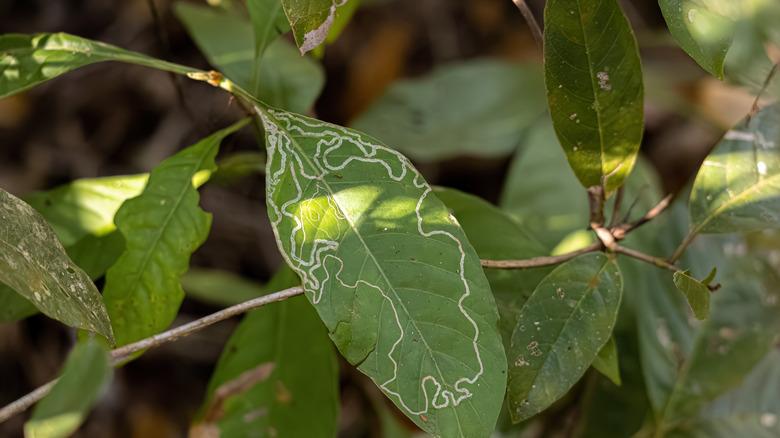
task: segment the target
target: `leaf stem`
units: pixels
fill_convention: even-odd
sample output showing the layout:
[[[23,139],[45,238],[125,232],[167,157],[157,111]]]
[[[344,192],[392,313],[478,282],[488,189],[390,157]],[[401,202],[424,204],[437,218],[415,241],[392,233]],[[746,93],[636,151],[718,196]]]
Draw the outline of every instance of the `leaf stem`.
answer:
[[[616,245],[613,250],[617,253],[646,262],[660,268],[675,272],[681,271],[678,267],[660,257],[652,256],[636,250],[618,245]]]
[[[524,269],[548,266],[559,264],[574,258],[580,255],[601,250],[603,246],[600,241],[578,250],[555,256],[544,256],[527,259],[517,260],[499,260],[481,259],[482,267],[496,269]]]
[[[227,308],[175,328],[115,349],[111,351],[112,362],[115,366],[134,354],[147,349],[157,347],[172,342],[201,330],[209,326],[268,304],[285,300],[292,297],[303,294],[303,289],[300,285],[291,288],[265,295]],[[4,422],[14,416],[26,410],[47,395],[58,379],[54,379],[15,401],[0,409],[0,423]]]
[[[523,16],[527,23],[534,39],[539,50],[543,50],[543,33],[533,13],[525,1],[526,0],[513,0],[513,2]]]

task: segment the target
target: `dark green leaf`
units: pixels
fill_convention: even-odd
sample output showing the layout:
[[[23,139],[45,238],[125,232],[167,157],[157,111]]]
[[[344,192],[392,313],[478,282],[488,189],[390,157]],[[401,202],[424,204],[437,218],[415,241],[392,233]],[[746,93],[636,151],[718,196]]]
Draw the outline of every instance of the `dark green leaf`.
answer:
[[[713,75],[722,79],[724,75],[724,60],[733,40],[735,28],[735,17],[740,16],[741,0],[659,0],[660,7],[670,32],[684,50],[703,68]]]
[[[345,357],[367,375],[422,429],[440,436],[487,436],[493,429],[504,397],[506,362],[497,326],[498,314],[478,256],[457,223],[418,172],[403,155],[358,132],[291,113],[258,107],[266,131],[268,148],[267,199],[269,214],[283,256],[301,277],[308,296],[328,328],[332,339]]]
[[[287,41],[280,39],[268,41],[268,47],[258,51],[254,41],[252,24],[245,18],[235,14],[204,6],[198,6],[188,3],[177,3],[175,11],[198,46],[203,52],[211,64],[222,71],[226,76],[258,99],[268,104],[302,112],[309,109],[320,92],[324,84],[324,74],[320,66],[307,57],[301,57]]]
[[[506,210],[550,250],[572,231],[584,229],[588,221],[588,206],[586,193],[581,187],[571,169],[567,164],[565,156],[558,145],[552,125],[547,116],[530,128],[522,141],[522,145],[511,165],[501,198],[500,206]]]
[[[706,285],[692,277],[688,271],[679,271],[674,273],[673,278],[674,283],[678,290],[684,294],[696,318],[702,320],[707,318],[709,314],[710,302],[710,291]]]
[[[518,325],[513,333],[511,347],[507,355],[510,362],[508,390],[507,396],[513,421],[517,422],[527,419],[543,410],[564,395],[581,377],[610,338],[616,320],[622,293],[622,277],[615,261],[603,254],[595,253],[580,256],[556,268],[542,281],[521,309]]]
[[[493,156],[508,155],[515,149],[523,131],[543,113],[544,101],[541,72],[532,65],[524,65],[489,59],[481,59],[446,65],[437,69],[426,77],[401,81],[393,84],[383,96],[351,125],[357,129],[374,136],[416,159],[423,160],[437,160],[462,155]]]
[[[125,249],[125,244],[124,239],[121,233],[116,230],[106,235],[98,237],[92,235],[88,235],[66,249],[68,254],[74,262],[88,274],[91,279],[96,280],[104,275],[109,268],[115,263]]]
[[[97,340],[91,339],[76,345],[65,363],[61,376],[48,395],[37,404],[30,419],[24,426],[25,436],[29,438],[55,438],[71,436],[78,428],[87,416],[89,411],[99,398],[110,380],[112,373],[109,351]]]
[[[223,271],[206,269],[191,269],[180,279],[187,296],[206,302],[222,306],[231,306],[257,297],[267,292],[269,289],[231,273]]]
[[[107,61],[118,61],[136,64],[181,74],[197,72],[198,70],[155,59],[142,54],[129,51],[110,45],[63,33],[30,35],[22,34],[6,34],[0,36],[0,99],[30,88],[68,72],[87,65]]]
[[[643,88],[641,67],[637,44],[631,29],[616,0],[548,0],[545,11],[545,72],[548,101],[556,132],[574,172],[585,187],[603,185],[609,194],[620,186],[633,167],[638,152],[643,131]]]
[[[265,154],[257,152],[238,152],[223,159],[218,162],[218,170],[214,174],[212,178],[214,182],[219,184],[228,185],[247,176],[255,174],[264,174],[266,161]]]
[[[0,282],[4,283],[33,303],[43,313],[68,325],[92,331],[113,340],[110,322],[99,293],[87,274],[71,261],[51,227],[33,208],[19,199],[0,189]]]
[[[0,283],[0,324],[14,322],[28,317],[37,313],[37,308],[28,300],[16,292],[5,284]]]
[[[592,366],[602,374],[611,380],[615,385],[620,386],[621,382],[620,370],[616,343],[613,336],[609,341],[603,346],[594,360]]]
[[[780,104],[775,104],[764,109],[727,133],[724,138],[705,160],[695,180],[690,199],[690,208],[692,219],[692,233],[723,233],[780,227],[780,148]]]
[[[209,384],[204,421],[218,426],[220,436],[227,437],[277,436],[282,437],[336,437],[339,406],[337,357],[326,331],[313,308],[304,297],[295,297],[280,303],[263,307],[248,314],[237,328],[226,345]],[[222,410],[214,410],[220,388],[238,379],[247,372],[264,366],[273,369],[266,378],[231,394],[221,402]],[[268,285],[268,290],[280,290],[300,283],[294,272],[285,267]],[[208,418],[210,409],[215,418]],[[231,287],[232,281],[224,286]]]
[[[279,0],[247,0],[247,7],[250,17],[255,38],[255,58],[260,59],[266,48],[280,35],[290,30],[290,28]]]
[[[174,319],[184,295],[179,279],[188,268],[190,255],[206,240],[211,224],[211,216],[198,207],[199,195],[192,182],[196,175],[207,174],[216,169],[214,159],[222,139],[245,125],[249,120],[245,120],[217,132],[162,162],[150,175],[148,184],[141,195],[125,202],[116,214],[114,221],[124,237],[126,248],[118,260],[107,272],[104,297],[119,346],[156,333],[166,328]]]

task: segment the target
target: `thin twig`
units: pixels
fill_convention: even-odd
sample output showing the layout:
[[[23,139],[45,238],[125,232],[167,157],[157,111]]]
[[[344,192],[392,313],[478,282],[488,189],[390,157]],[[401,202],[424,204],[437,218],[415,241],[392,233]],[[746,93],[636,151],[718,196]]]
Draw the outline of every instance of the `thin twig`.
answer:
[[[621,239],[627,234],[656,218],[668,208],[673,198],[673,194],[669,194],[647,212],[643,217],[636,221],[615,227],[616,228],[612,231],[616,238]]]
[[[114,366],[134,354],[147,349],[157,347],[172,342],[201,330],[209,326],[268,304],[284,300],[302,294],[304,290],[300,285],[260,297],[232,306],[186,324],[128,345],[112,350],[111,354]],[[57,378],[38,388],[14,402],[0,409],[0,424],[15,415],[24,411],[44,397],[56,383]]]
[[[496,269],[524,269],[548,266],[559,264],[583,254],[599,251],[602,247],[601,242],[597,242],[579,250],[556,256],[545,256],[528,259],[518,260],[497,260],[481,259],[482,267]]]
[[[662,258],[649,255],[636,250],[618,245],[616,245],[613,250],[617,253],[643,261],[661,268],[676,272],[681,270],[673,264],[668,262]]]
[[[773,79],[778,69],[778,63],[775,63],[765,79],[765,80],[754,101],[749,116],[751,118],[757,114],[760,110],[759,103],[761,97],[764,93]]]
[[[513,2],[519,10],[528,24],[533,37],[539,49],[543,51],[543,34],[541,29],[533,13],[528,6],[525,0],[513,0]]]
[[[676,249],[673,254],[668,260],[670,263],[674,263],[678,261],[682,256],[687,248],[693,241],[698,234],[697,230],[691,230],[685,238]]]
[[[622,207],[622,203],[624,196],[625,191],[622,185],[617,191],[614,202],[613,207],[611,218],[609,224],[610,229],[618,224],[620,211]]]

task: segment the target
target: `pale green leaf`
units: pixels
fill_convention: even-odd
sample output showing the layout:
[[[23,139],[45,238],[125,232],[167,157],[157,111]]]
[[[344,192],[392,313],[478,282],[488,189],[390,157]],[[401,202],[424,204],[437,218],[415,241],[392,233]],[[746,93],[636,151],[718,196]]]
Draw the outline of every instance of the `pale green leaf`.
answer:
[[[611,337],[607,343],[601,349],[591,365],[602,374],[611,380],[615,385],[620,386],[621,384],[621,380],[617,346],[614,337]]]
[[[214,413],[217,418],[204,418],[203,421],[212,423],[218,428],[220,436],[233,438],[261,436],[274,437],[336,437],[339,410],[338,363],[335,351],[325,329],[316,312],[304,297],[294,297],[283,302],[263,307],[248,314],[239,325],[227,343],[209,384],[205,417],[213,406],[215,392],[229,382],[234,381],[248,371],[265,366],[273,369],[268,377],[231,395],[222,402],[222,411]],[[301,280],[285,266],[268,285],[268,290],[279,290],[299,284]],[[224,285],[229,288],[232,282]]]
[[[222,139],[245,125],[245,120],[217,132],[167,159],[152,171],[147,186],[139,196],[125,202],[116,214],[115,223],[124,237],[126,248],[118,260],[107,272],[104,296],[118,344],[123,345],[156,333],[166,328],[174,319],[184,295],[180,281],[181,276],[188,268],[190,255],[205,241],[211,226],[211,216],[198,206],[199,195],[192,181],[196,174],[215,171],[214,159]]]
[[[724,75],[724,62],[734,36],[736,22],[735,18],[740,16],[741,0],[659,0],[660,7],[670,32],[684,50],[703,68],[711,74],[722,79]]]
[[[673,281],[678,290],[685,296],[696,318],[702,320],[707,318],[709,314],[710,302],[710,291],[707,285],[692,277],[688,271],[676,271],[673,276]]]
[[[637,43],[628,22],[616,0],[548,0],[545,10],[545,72],[548,101],[556,132],[574,172],[585,187],[603,185],[608,193],[620,187],[634,165],[639,149],[643,131],[643,81]]]
[[[556,268],[539,284],[533,294],[522,307],[517,326],[512,336],[511,348],[507,354],[510,364],[507,396],[513,421],[518,422],[529,418],[545,409],[562,396],[578,381],[610,338],[616,321],[623,288],[621,274],[615,261],[604,254],[594,253],[580,256]]]
[[[556,139],[554,130],[548,117],[544,117],[527,131],[521,141],[522,146],[511,164],[501,197],[500,206],[507,211],[544,244],[546,248],[551,249],[565,237],[576,230],[584,229],[588,221],[588,211],[587,194],[581,187],[571,169]]]
[[[23,201],[0,189],[0,281],[19,293],[32,303],[45,314],[68,325],[99,333],[112,341],[112,331],[108,316],[98,291],[90,279],[67,255],[53,230],[39,213]]]
[[[36,406],[29,421],[24,426],[25,438],[57,438],[70,436],[77,430],[101,395],[110,380],[112,373],[109,351],[98,340],[90,339],[76,345],[69,355],[59,379],[47,396],[42,399]]]
[[[30,88],[80,67],[104,61],[117,61],[140,65],[181,74],[197,72],[198,70],[155,59],[142,54],[129,51],[107,44],[63,33],[53,34],[10,34],[0,35],[0,99]]]
[[[780,435],[780,363],[780,351],[776,350],[768,354],[739,387],[716,400],[704,409],[698,417],[690,419],[667,435],[671,438],[728,438],[739,437],[762,438],[775,438]]]
[[[692,233],[723,233],[780,227],[780,148],[780,104],[775,104],[764,109],[729,131],[705,160],[696,177],[690,197],[690,209],[692,220]]]
[[[750,371],[772,347],[773,341],[780,326],[780,294],[774,282],[762,285],[763,273],[744,256],[734,257],[744,243],[738,238],[715,240],[711,238],[697,241],[680,261],[680,265],[689,267],[703,276],[713,266],[718,266],[722,274],[722,288],[712,295],[710,317],[702,322],[695,320],[691,315],[684,297],[676,289],[669,275],[659,270],[641,270],[641,280],[634,283],[636,290],[642,364],[650,400],[655,412],[658,427],[666,431],[679,421],[696,414],[702,406],[738,385]],[[663,254],[672,251],[682,237],[685,224],[685,206],[677,203],[666,215],[642,231],[647,233],[643,243],[648,252]]]
[[[525,259],[548,254],[545,248],[521,226],[505,213],[486,201],[472,195],[448,188],[435,188],[434,193],[447,207],[455,217],[481,259]],[[536,268],[538,269],[510,270],[489,269],[485,272],[496,300],[500,316],[499,327],[506,347],[508,348],[512,333],[517,324],[521,307],[545,275],[549,273],[552,268]]]
[[[252,24],[245,18],[239,15],[189,3],[177,3],[175,11],[193,39],[212,65],[219,69],[229,78],[258,99],[270,105],[301,112],[308,110],[322,89],[324,82],[324,73],[319,65],[307,57],[301,57],[290,43],[282,39],[269,40],[263,50],[256,51]]]
[[[246,4],[249,13],[255,39],[255,58],[259,59],[267,47],[280,35],[290,30],[289,24],[282,8],[280,0],[247,0]]]
[[[301,276],[306,293],[330,331],[331,337],[345,358],[369,376],[402,411],[424,430],[440,436],[486,436],[493,430],[504,395],[506,362],[497,325],[498,313],[479,259],[457,223],[411,163],[399,153],[358,132],[291,113],[258,107],[267,134],[268,164],[266,175],[268,211],[281,251],[289,265]]]
[[[302,55],[315,49],[326,41],[334,24],[337,20],[337,15],[346,13],[350,15],[355,11],[347,6],[349,0],[280,0],[292,30],[296,42]]]
[[[469,155],[495,157],[509,154],[515,149],[524,130],[544,113],[544,98],[541,71],[534,65],[525,65],[492,59],[479,59],[444,65],[423,78],[403,80],[391,85],[387,92],[352,124],[354,128],[375,136],[413,158],[426,161],[450,158],[460,155]]]
[[[80,179],[48,191],[32,193],[24,197],[26,201],[42,215],[51,224],[63,245],[69,247],[88,235],[103,236],[115,230],[114,216],[123,202],[140,194],[149,179],[147,174]]]
[[[188,297],[196,298],[201,301],[222,306],[229,306],[241,303],[266,293],[269,289],[234,274],[224,271],[209,269],[198,268],[187,271],[181,279],[182,285]]]

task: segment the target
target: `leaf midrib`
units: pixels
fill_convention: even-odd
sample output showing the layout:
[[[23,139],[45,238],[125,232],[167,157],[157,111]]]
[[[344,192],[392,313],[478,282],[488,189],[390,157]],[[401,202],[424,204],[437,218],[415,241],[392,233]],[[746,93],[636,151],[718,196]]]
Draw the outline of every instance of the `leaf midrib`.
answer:
[[[431,348],[422,332],[417,325],[416,321],[409,312],[405,305],[398,295],[393,285],[389,280],[382,267],[352,221],[346,211],[342,208],[337,199],[334,192],[326,180],[324,178],[320,180],[324,185],[348,224],[363,246],[390,289],[411,323],[417,331],[431,358],[439,375],[440,379],[444,380],[443,374],[436,359]],[[285,132],[292,144],[294,144],[304,158],[313,168],[317,168],[293,135],[283,127],[275,117],[267,111],[258,105],[254,106],[265,115],[273,119],[277,128]],[[458,426],[460,429],[460,421],[458,421]],[[452,409],[457,413],[457,409]]]
[[[706,219],[694,228],[691,232],[693,234],[698,234],[707,224],[727,210],[739,201],[746,197],[763,188],[764,188],[764,183],[773,182],[777,179],[780,179],[780,173],[779,173],[766,178],[762,178],[756,183],[752,185],[747,189],[735,196],[730,198],[720,206],[707,215]]]

